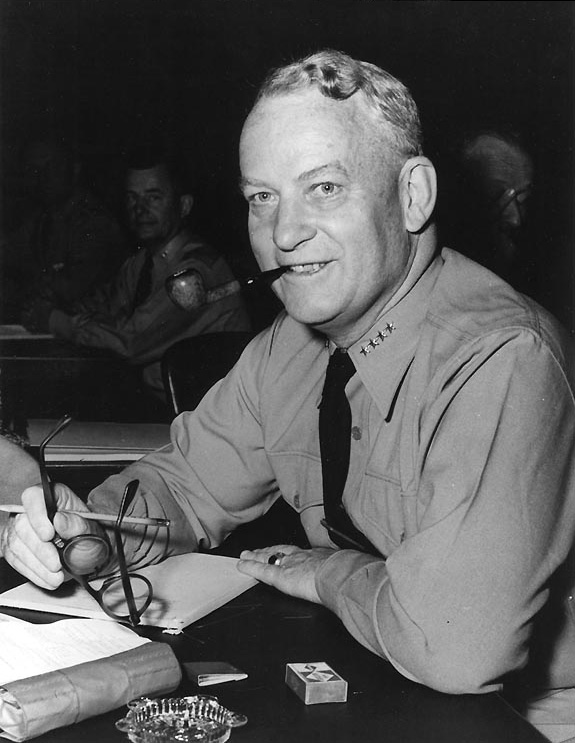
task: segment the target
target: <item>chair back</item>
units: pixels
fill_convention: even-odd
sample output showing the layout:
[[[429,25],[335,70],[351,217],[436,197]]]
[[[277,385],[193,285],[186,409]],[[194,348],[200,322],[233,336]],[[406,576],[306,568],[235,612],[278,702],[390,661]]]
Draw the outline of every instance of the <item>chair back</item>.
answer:
[[[186,410],[193,410],[208,390],[220,379],[224,377],[237,361],[245,347],[257,333],[250,331],[231,331],[229,332],[207,333],[178,341],[165,352],[161,362],[162,376],[167,400],[175,416]]]

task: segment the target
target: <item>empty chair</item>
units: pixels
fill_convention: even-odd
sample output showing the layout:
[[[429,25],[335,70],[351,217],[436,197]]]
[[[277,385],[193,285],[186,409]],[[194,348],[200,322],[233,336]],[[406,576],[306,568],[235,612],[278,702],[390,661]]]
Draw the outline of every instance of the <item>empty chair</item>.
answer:
[[[239,358],[244,348],[255,335],[252,331],[225,332],[210,333],[184,339],[176,343],[166,351],[161,361],[162,375],[167,400],[175,415],[195,408],[201,399],[214,383],[225,376]]]

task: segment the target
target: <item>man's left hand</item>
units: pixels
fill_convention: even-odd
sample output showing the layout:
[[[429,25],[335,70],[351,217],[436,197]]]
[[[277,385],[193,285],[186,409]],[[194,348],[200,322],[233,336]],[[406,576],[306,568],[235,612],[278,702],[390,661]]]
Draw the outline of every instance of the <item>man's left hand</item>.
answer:
[[[284,593],[316,603],[321,603],[315,584],[315,576],[317,571],[336,550],[325,548],[316,548],[304,550],[292,545],[278,545],[252,551],[246,550],[241,553],[238,565],[238,570],[276,588]],[[270,559],[277,555],[276,564],[270,564]]]

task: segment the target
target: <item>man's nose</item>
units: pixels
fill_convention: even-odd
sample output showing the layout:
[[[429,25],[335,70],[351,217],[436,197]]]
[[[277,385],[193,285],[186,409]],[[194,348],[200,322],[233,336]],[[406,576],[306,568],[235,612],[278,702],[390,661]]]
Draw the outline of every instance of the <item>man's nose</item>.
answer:
[[[294,201],[283,200],[279,205],[276,211],[273,232],[273,239],[276,246],[283,251],[291,251],[296,249],[302,244],[312,239],[315,235],[317,231],[313,223],[304,206]]]
[[[133,207],[134,212],[136,216],[140,216],[147,212],[148,208],[147,202],[143,199],[139,199],[134,202]]]

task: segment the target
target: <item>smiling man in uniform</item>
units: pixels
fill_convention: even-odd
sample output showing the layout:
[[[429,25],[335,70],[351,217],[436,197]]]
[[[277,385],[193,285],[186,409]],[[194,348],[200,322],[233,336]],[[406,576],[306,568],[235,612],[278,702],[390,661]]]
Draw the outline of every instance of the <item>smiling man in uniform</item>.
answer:
[[[451,249],[438,250],[433,219],[436,185],[434,166],[423,154],[417,108],[405,85],[376,66],[327,50],[275,71],[265,82],[244,127],[240,147],[243,192],[249,205],[249,235],[261,269],[288,268],[273,286],[285,307],[271,327],[252,341],[233,370],[209,392],[195,411],[181,415],[172,425],[172,445],[141,460],[93,490],[85,507],[62,485],[59,489],[60,506],[116,511],[126,483],[137,477],[142,485],[133,512],[172,519],[170,533],[127,534],[126,551],[135,565],[179,552],[216,547],[233,529],[262,515],[281,496],[299,513],[310,548],[284,544],[242,553],[238,569],[289,594],[326,605],[357,640],[411,679],[446,693],[486,693],[516,685],[527,699],[535,686],[546,687],[558,710],[551,716],[556,741],[574,735],[575,625],[566,572],[575,534],[575,407],[567,373],[568,347],[554,318],[490,272]],[[48,589],[64,580],[39,488],[22,494],[28,513],[16,517],[2,539],[3,554],[20,572]],[[87,520],[57,515],[55,527],[65,537],[94,528]]]

